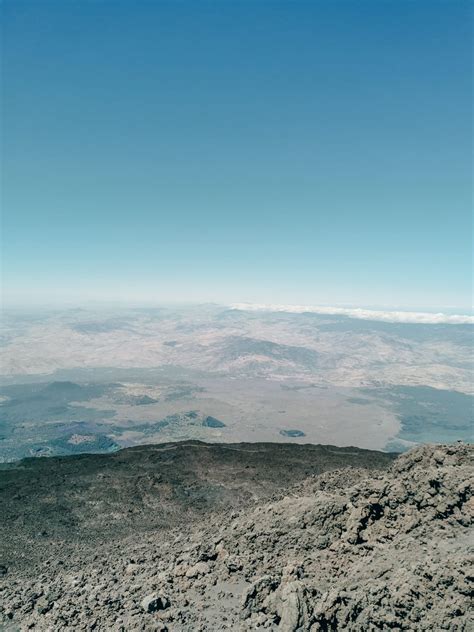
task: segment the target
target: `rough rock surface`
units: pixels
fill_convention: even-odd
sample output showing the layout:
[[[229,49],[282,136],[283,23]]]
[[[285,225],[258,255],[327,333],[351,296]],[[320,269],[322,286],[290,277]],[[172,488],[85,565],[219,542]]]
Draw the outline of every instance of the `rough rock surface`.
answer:
[[[358,468],[339,469],[310,477],[266,500],[235,511],[214,511],[201,520],[169,529],[112,540],[99,550],[88,551],[86,544],[78,545],[65,560],[57,558],[57,548],[35,573],[8,569],[1,578],[0,609],[4,630],[55,630],[165,631],[271,630],[282,632],[345,630],[365,632],[373,630],[436,630],[465,631],[474,629],[469,600],[472,593],[473,447],[462,444],[446,446],[425,446],[399,457],[388,470],[372,472]]]

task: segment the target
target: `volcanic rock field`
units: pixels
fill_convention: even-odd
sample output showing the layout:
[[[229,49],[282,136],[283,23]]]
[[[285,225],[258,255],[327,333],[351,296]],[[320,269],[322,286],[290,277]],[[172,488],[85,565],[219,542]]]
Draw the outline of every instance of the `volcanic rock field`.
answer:
[[[110,454],[31,459],[2,466],[0,473],[0,630],[40,630],[167,631],[272,630],[282,632],[345,630],[472,630],[474,622],[469,613],[472,590],[473,447],[463,444],[422,446],[400,456],[354,448],[280,444],[208,444],[192,441],[155,446],[141,446]]]

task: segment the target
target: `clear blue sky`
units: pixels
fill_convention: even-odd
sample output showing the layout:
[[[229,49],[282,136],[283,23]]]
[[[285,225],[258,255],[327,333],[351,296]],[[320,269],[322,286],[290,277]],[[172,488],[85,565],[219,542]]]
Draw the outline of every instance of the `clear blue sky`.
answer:
[[[406,307],[469,306],[471,291],[471,246],[470,14],[468,2],[399,1],[176,2],[51,2],[3,1],[3,263],[5,299],[11,302],[95,298],[238,301],[321,304],[397,305]]]

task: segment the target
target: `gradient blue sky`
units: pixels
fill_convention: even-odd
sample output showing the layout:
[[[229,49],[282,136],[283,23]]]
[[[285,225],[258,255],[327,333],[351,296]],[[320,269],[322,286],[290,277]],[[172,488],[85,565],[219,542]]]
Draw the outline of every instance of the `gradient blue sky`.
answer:
[[[471,301],[471,64],[469,3],[465,2],[410,1],[218,2],[27,2],[3,1],[3,271],[5,300],[10,303],[119,298],[140,301],[244,301],[317,304],[392,305],[414,308],[453,306],[467,309]]]

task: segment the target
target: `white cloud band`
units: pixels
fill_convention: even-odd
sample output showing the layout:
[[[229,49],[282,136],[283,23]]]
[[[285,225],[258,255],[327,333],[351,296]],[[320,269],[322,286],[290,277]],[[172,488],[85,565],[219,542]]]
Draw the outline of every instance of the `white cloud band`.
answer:
[[[371,310],[358,308],[346,308],[319,306],[285,305],[262,304],[234,303],[229,306],[233,309],[247,311],[265,311],[295,313],[295,314],[307,312],[325,315],[341,315],[358,319],[382,321],[396,323],[444,324],[474,324],[474,317],[467,315],[450,315],[442,313],[416,312]]]

